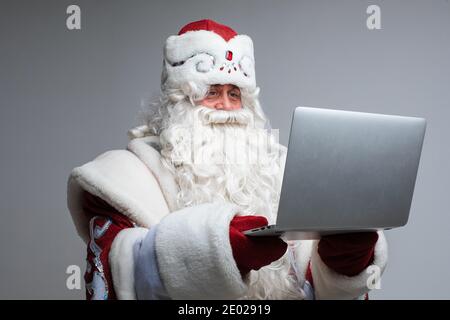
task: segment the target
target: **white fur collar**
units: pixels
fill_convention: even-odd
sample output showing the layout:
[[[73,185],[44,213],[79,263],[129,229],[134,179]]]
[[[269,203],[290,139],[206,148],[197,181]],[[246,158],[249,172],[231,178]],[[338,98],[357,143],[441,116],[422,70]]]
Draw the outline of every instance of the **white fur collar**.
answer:
[[[135,154],[151,171],[158,181],[165,198],[170,211],[173,211],[177,209],[176,202],[176,196],[179,190],[179,188],[173,176],[167,168],[165,168],[161,162],[160,149],[160,141],[159,136],[145,136],[145,137],[133,139],[128,143],[127,149]]]
[[[159,222],[165,215],[174,210],[175,199],[178,188],[170,172],[163,167],[160,161],[160,154],[152,145],[157,146],[159,137],[145,137],[132,140],[129,144],[128,150],[114,150],[106,152],[97,157],[93,160],[79,167],[73,169],[69,178],[67,204],[78,233],[85,242],[89,240],[88,228],[90,217],[83,208],[82,190],[87,191],[94,195],[99,197],[128,217],[139,226],[149,227]]]

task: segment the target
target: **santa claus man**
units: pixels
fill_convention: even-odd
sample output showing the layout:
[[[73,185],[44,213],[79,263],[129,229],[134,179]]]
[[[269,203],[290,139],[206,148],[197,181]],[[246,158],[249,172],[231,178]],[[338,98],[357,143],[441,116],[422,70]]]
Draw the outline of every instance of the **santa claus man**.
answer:
[[[202,20],[187,24],[175,35],[169,37],[165,43],[160,100],[143,126],[130,130],[130,141],[126,149],[106,152],[84,165],[73,170],[68,181],[68,206],[79,235],[87,243],[86,292],[89,299],[355,299],[367,297],[373,266],[382,274],[387,262],[387,244],[382,232],[335,235],[316,240],[291,241],[287,243],[276,237],[248,238],[242,231],[275,222],[287,148],[278,143],[275,135],[267,127],[267,120],[259,103],[255,75],[253,44],[250,37],[237,34],[233,29],[210,20]]]

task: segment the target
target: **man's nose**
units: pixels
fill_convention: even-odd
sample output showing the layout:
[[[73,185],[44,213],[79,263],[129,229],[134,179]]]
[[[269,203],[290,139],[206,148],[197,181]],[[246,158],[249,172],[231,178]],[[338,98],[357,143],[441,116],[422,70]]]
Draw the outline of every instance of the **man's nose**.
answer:
[[[232,110],[233,108],[233,107],[230,100],[229,100],[227,96],[223,96],[223,94],[218,100],[216,104],[215,108],[219,110]]]

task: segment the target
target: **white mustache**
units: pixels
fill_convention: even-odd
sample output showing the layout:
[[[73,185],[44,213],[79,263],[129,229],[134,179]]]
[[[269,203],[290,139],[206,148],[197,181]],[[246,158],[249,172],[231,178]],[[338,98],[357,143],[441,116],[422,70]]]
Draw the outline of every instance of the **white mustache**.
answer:
[[[232,110],[227,111],[225,110],[218,110],[202,106],[198,106],[196,112],[199,119],[205,124],[229,124],[248,125],[253,122],[253,115],[251,111],[246,109]]]

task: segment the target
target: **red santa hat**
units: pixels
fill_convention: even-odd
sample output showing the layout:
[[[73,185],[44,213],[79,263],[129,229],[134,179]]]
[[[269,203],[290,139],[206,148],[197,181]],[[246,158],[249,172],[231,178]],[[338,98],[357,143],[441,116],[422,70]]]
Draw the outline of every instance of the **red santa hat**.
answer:
[[[161,85],[163,90],[181,88],[188,84],[193,84],[207,86],[214,84],[233,84],[241,88],[250,89],[256,89],[254,61],[253,43],[250,37],[246,35],[239,35],[231,28],[211,20],[206,19],[189,23],[182,28],[177,35],[170,36],[166,41],[164,48],[164,54],[163,69]]]

